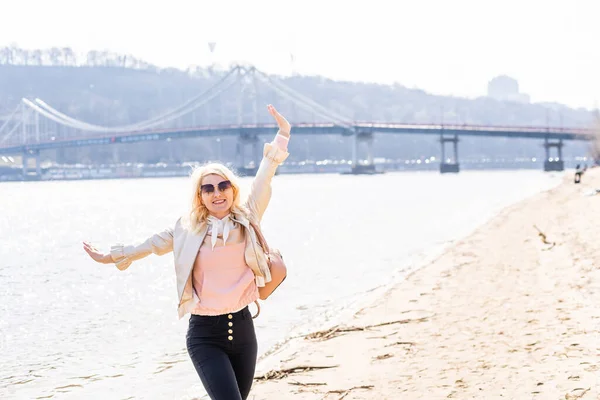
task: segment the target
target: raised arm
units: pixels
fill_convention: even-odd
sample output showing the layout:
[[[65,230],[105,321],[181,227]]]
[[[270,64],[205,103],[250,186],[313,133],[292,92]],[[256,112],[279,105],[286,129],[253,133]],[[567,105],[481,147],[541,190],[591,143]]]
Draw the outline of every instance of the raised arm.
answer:
[[[288,143],[290,138],[291,126],[287,120],[270,104],[268,110],[278,124],[278,131],[272,142],[264,144],[263,156],[255,177],[252,183],[247,203],[248,207],[259,223],[269,203],[271,195],[271,181],[275,173],[278,166],[289,156],[288,149]]]
[[[111,246],[109,254],[105,254],[98,251],[94,246],[87,242],[83,242],[85,251],[89,254],[91,258],[98,262],[107,264],[114,263],[120,271],[128,268],[133,261],[143,258],[151,254],[162,255],[173,251],[173,229],[169,228],[153,235],[141,243],[133,245],[128,245],[118,244]]]

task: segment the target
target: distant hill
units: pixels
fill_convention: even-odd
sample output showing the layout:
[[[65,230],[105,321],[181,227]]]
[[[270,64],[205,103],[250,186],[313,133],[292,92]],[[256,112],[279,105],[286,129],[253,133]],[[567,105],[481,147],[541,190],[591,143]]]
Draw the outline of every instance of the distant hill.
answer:
[[[140,121],[176,106],[214,84],[225,72],[192,67],[185,71],[176,69],[161,69],[130,56],[104,52],[89,52],[84,59],[77,59],[71,49],[26,50],[10,47],[0,49],[0,116],[10,112],[22,97],[38,97],[62,111],[79,119],[102,125],[118,125]],[[407,122],[441,122],[475,124],[516,125],[591,126],[592,112],[584,109],[574,109],[558,104],[528,104],[500,101],[485,97],[470,99],[433,95],[403,86],[337,81],[316,76],[294,76],[282,78],[286,84],[328,108],[356,120]],[[186,139],[163,144],[149,143],[80,149],[68,149],[58,154],[63,162],[111,160],[116,147],[121,161],[154,162],[170,160],[187,161],[201,161],[215,158],[218,152],[215,139]],[[463,137],[459,149],[460,157],[495,156],[507,157],[544,155],[541,141],[492,138],[473,138]],[[377,136],[375,146],[376,157],[403,158],[438,155],[440,151],[436,137],[418,136]],[[299,138],[291,142],[291,160],[336,158],[350,158],[351,142],[336,135],[318,138]],[[239,93],[224,93],[221,105],[198,111],[193,117],[196,123],[236,123]],[[319,120],[288,103],[275,104],[293,122]],[[568,143],[564,155],[582,155],[587,151],[584,144]],[[223,157],[230,160],[234,157],[234,139],[228,138],[223,141]],[[273,100],[268,91],[259,93],[261,106]],[[244,98],[244,110],[251,109],[250,99]],[[262,112],[260,119],[268,122],[269,116]]]

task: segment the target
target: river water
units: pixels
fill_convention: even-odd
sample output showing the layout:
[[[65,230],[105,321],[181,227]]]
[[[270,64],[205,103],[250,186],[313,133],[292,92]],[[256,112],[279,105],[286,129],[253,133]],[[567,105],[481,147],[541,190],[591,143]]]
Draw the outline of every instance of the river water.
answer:
[[[178,321],[176,309],[177,300],[172,255],[148,256],[121,273],[112,265],[95,264],[82,249],[81,241],[88,240],[106,251],[113,242],[137,243],[174,222],[187,205],[189,189],[187,177],[129,180],[23,182],[0,183],[0,399],[189,399],[202,396],[202,388],[184,347],[188,316]],[[262,307],[261,316],[255,320],[261,355],[290,335],[311,330],[348,314],[375,289],[397,280],[457,238],[463,237],[508,205],[558,184],[562,175],[528,170],[520,171],[467,171],[453,176],[431,172],[391,173],[369,176],[327,174],[311,175],[280,175],[274,178],[272,199],[263,222],[263,230],[271,246],[280,248],[288,264],[289,278]],[[242,178],[242,187],[247,190],[252,178]]]

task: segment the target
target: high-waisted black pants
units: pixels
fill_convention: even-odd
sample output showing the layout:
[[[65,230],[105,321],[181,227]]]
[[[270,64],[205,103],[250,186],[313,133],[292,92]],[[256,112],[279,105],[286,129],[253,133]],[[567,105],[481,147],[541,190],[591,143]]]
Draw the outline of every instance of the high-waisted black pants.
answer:
[[[253,381],[257,357],[257,342],[252,317],[248,307],[235,313],[212,316],[191,315],[186,339],[187,349],[192,361],[205,389],[212,400],[244,400],[248,397]]]

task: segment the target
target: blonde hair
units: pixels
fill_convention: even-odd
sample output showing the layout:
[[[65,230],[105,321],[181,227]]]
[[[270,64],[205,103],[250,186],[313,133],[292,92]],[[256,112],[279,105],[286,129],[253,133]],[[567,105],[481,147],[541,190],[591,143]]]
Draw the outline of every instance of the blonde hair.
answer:
[[[199,233],[202,224],[205,223],[209,215],[209,211],[203,203],[201,197],[200,188],[203,180],[207,175],[216,174],[231,182],[233,191],[233,202],[231,207],[231,211],[247,216],[247,212],[241,203],[240,194],[239,178],[233,171],[226,166],[220,163],[210,163],[196,167],[192,172],[190,176],[192,189],[191,198],[191,209],[190,209],[187,222],[192,233]]]

